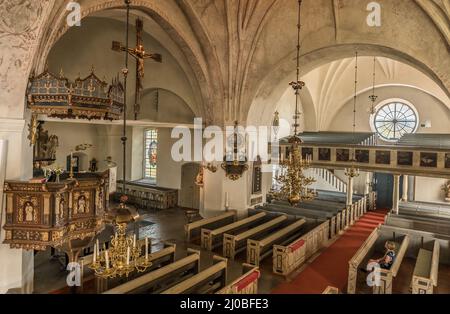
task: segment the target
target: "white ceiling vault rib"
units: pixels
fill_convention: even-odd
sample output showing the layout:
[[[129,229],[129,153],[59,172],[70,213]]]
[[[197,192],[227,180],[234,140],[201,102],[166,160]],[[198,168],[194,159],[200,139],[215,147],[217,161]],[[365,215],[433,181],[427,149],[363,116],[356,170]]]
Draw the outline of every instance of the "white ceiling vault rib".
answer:
[[[433,0],[434,1],[426,0],[415,0],[416,3],[428,14],[442,34],[446,41],[449,48],[450,48],[450,0],[443,0],[439,1]]]

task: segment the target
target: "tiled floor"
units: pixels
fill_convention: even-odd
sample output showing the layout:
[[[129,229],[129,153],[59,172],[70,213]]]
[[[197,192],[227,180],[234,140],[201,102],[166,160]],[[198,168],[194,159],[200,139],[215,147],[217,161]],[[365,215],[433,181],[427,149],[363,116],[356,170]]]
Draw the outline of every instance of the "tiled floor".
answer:
[[[184,240],[184,226],[187,221],[185,213],[182,209],[170,209],[157,212],[141,212],[142,220],[140,231],[140,238],[147,237],[152,239],[153,251],[159,250],[162,246],[162,241],[169,241],[177,244],[177,250],[176,259],[180,258],[184,256],[187,248],[201,249],[198,245],[192,244],[186,244]],[[36,254],[35,259],[35,273],[34,292],[39,294],[44,293],[49,293],[63,289],[67,286],[66,281],[67,272],[63,268],[61,263],[56,260],[50,260],[50,250]],[[272,274],[272,262],[270,258],[267,258],[261,267],[264,274],[261,279],[259,289],[260,293],[270,293],[273,287],[284,281],[284,279]],[[228,276],[230,282],[240,276],[242,271],[241,265],[245,258],[244,253],[239,255],[236,261],[229,261]],[[212,254],[208,252],[203,251],[201,257],[201,269],[206,268],[212,264]],[[109,226],[100,236],[105,239],[112,234],[112,230]],[[92,275],[91,270],[85,270],[85,279]]]
[[[162,245],[162,241],[171,241],[177,244],[177,258],[184,256],[187,248],[201,249],[196,244],[186,244],[184,240],[184,225],[187,221],[184,210],[180,209],[171,209],[157,212],[142,212],[143,219],[140,230],[140,237],[152,237],[153,251],[159,250]],[[67,272],[63,268],[61,263],[56,260],[50,260],[50,250],[36,254],[35,259],[35,278],[34,287],[35,293],[47,293],[58,290],[63,289],[67,286],[66,281]],[[298,271],[287,278],[284,278],[273,274],[272,269],[272,261],[269,256],[263,262],[261,266],[262,276],[259,283],[259,292],[263,294],[269,293],[281,284],[287,282],[293,283],[298,275],[305,269],[315,264],[314,260],[309,261]],[[406,258],[404,261],[393,286],[394,293],[409,293],[409,287],[411,276],[414,266],[415,260]],[[439,285],[434,293],[450,293],[450,272],[450,266],[445,266],[441,264],[439,275]],[[233,280],[241,274],[241,265],[245,260],[245,251],[237,256],[236,261],[229,261],[228,277],[229,281]],[[212,261],[212,254],[208,252],[202,252],[201,263],[201,269],[205,268],[211,265]],[[109,226],[101,236],[105,238],[112,234],[112,230]],[[86,269],[85,276],[87,277],[92,276],[92,272]],[[339,247],[339,239],[336,244],[330,243],[330,246]],[[371,291],[362,289],[359,293],[371,293]],[[322,258],[326,258],[325,254]]]

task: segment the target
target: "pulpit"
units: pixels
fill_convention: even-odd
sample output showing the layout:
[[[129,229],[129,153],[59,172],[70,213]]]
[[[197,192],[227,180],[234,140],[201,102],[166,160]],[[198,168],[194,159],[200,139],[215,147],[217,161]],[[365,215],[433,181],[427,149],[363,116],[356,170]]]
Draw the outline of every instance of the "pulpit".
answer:
[[[29,250],[44,250],[48,247],[56,248],[67,253],[71,262],[76,261],[80,252],[89,244],[96,235],[104,229],[104,215],[109,203],[109,171],[102,173],[93,173],[79,174],[74,179],[62,178],[59,183],[54,182],[36,183],[32,180],[30,182],[6,181],[4,185],[4,190],[6,202],[6,222],[4,226],[6,233],[4,243],[9,245],[13,248],[19,248]]]

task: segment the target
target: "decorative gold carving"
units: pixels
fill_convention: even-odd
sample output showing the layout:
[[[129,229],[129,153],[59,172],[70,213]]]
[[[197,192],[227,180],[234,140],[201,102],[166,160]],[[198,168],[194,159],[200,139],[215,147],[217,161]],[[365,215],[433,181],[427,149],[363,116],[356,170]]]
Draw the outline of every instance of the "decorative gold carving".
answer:
[[[74,240],[83,240],[94,236],[104,228],[103,215],[106,199],[103,195],[109,181],[108,172],[104,174],[96,174],[91,178],[76,180],[71,180],[59,183],[34,183],[10,181],[6,182],[5,187],[7,215],[4,228],[6,234],[4,243],[8,244],[13,248],[44,250],[49,246],[67,248],[67,244]],[[97,200],[95,200],[96,191],[99,191]],[[69,214],[70,205],[73,212]]]
[[[87,77],[83,79],[77,78],[74,83],[70,83],[65,77],[58,77],[47,70],[36,77],[29,78],[29,86],[27,93],[28,106],[34,114],[44,114],[51,117],[66,118],[99,119],[115,120],[120,119],[123,108],[124,98],[124,91],[122,86],[118,79],[114,79],[109,87],[107,83],[99,79],[93,72]]]

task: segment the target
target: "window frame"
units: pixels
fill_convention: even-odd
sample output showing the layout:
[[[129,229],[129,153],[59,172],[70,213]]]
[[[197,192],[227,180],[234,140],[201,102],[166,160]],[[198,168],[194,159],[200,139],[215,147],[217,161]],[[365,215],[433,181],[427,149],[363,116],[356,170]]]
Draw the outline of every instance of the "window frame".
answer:
[[[382,135],[379,129],[376,125],[376,120],[379,115],[380,111],[384,108],[392,104],[401,104],[406,106],[411,109],[415,116],[415,125],[412,131],[404,133],[402,136],[405,134],[412,134],[416,133],[420,125],[420,117],[417,110],[414,105],[410,102],[404,99],[396,98],[391,98],[383,101],[378,104],[375,108],[375,113],[370,116],[370,126],[373,132],[377,134],[378,138],[383,141],[390,143],[397,143],[401,137],[389,139]]]
[[[151,181],[156,184],[158,173],[157,165],[158,157],[158,147],[159,145],[158,140],[158,136],[159,134],[158,129],[154,128],[146,128],[145,130],[144,128],[143,143],[143,179]],[[147,160],[150,164],[149,158],[147,152],[147,142],[150,150],[151,143],[155,140],[156,140],[156,148],[157,154],[156,161],[156,165],[154,169],[150,169],[147,166]],[[157,135],[151,136],[149,138],[148,133],[150,132],[155,132],[153,133]],[[148,169],[150,172],[150,176],[147,176]],[[152,176],[152,170],[153,170],[154,174],[154,176]]]

